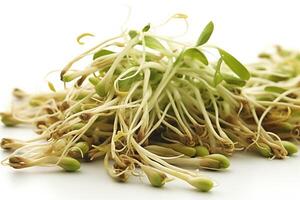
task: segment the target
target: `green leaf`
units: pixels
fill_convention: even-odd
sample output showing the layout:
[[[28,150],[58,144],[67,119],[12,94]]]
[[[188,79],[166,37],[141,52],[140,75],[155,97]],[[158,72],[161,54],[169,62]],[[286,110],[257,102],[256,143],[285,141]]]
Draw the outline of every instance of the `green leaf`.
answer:
[[[218,49],[219,53],[222,59],[235,74],[243,80],[248,80],[250,78],[250,74],[246,67],[242,64],[235,58],[230,54],[224,50],[219,48]]]
[[[100,79],[96,77],[90,77],[89,79],[90,83],[94,85],[95,86],[99,83]]]
[[[200,46],[206,43],[209,39],[210,38],[212,33],[214,29],[214,25],[212,21],[210,21],[205,27],[199,37],[197,41],[196,46]]]
[[[272,57],[270,54],[266,53],[261,53],[257,56],[260,58],[265,59],[271,59]]]
[[[146,61],[149,61],[147,62],[152,61],[157,61],[161,59],[161,57],[156,55],[149,52],[146,52]]]
[[[162,80],[163,74],[157,71],[157,70],[153,70],[151,71],[150,80],[153,85],[156,85]]]
[[[174,67],[179,66],[183,63],[184,53],[184,51],[181,51],[179,55],[176,59],[174,63],[173,64]]]
[[[138,34],[137,31],[133,30],[130,30],[129,33],[128,33],[131,39],[135,38]]]
[[[142,30],[142,32],[145,32],[149,31],[150,27],[150,24],[147,24]]]
[[[277,74],[275,75],[276,74],[272,74],[268,76],[268,79],[275,82],[284,81],[289,79],[290,77],[291,79],[291,75],[282,74],[282,75]]]
[[[142,79],[142,76],[138,74],[135,75],[135,76],[128,78],[124,80],[119,80],[118,83],[120,91],[126,92],[124,91],[129,91],[129,90],[134,82],[136,82]],[[136,72],[132,72],[128,73],[128,76],[130,76],[134,74]]]
[[[56,92],[56,90],[53,84],[54,83],[52,83],[48,81],[48,86],[51,91]]]
[[[220,83],[222,82],[223,78],[220,71],[221,66],[222,62],[222,59],[220,58],[217,63],[216,67],[216,71],[214,75],[214,85],[216,86]]]
[[[203,64],[208,65],[208,61],[206,57],[199,49],[195,48],[189,48],[191,49],[187,49],[184,53],[184,57],[187,57],[198,60],[203,63]]]
[[[264,89],[264,91],[269,92],[280,93],[284,93],[282,92],[288,91],[286,89],[281,87],[275,86],[266,86]]]
[[[100,50],[94,54],[93,59],[94,60],[102,56],[108,55],[114,53],[114,52],[109,50],[103,49]]]
[[[145,45],[150,48],[156,50],[160,51],[161,52],[166,52],[166,50],[164,46],[156,39],[153,37],[149,36],[145,36],[144,38],[145,42]]]
[[[95,87],[96,92],[100,97],[104,97],[107,93],[107,91],[105,89],[105,84],[101,81],[99,81]]]
[[[222,74],[222,76],[225,82],[229,84],[234,85],[241,87],[245,86],[246,82],[245,80],[242,80],[236,77],[229,74],[224,74],[226,73]]]
[[[286,57],[291,55],[291,52],[282,48],[281,46],[276,46],[276,50],[278,55],[282,57]]]

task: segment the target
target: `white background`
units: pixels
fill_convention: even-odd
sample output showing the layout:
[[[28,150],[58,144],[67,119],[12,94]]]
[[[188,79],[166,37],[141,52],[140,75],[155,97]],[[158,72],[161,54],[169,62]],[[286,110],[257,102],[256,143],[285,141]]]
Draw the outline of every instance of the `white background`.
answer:
[[[108,37],[119,34],[129,11],[128,7],[131,7],[131,14],[127,28],[140,28],[149,22],[159,24],[170,16],[178,12],[188,14],[190,26],[188,34],[182,38],[177,38],[194,42],[204,25],[212,19],[215,24],[215,31],[209,43],[218,45],[227,50],[244,62],[255,61],[257,53],[269,48],[276,43],[287,47],[300,49],[299,4],[295,1],[234,1],[230,0],[222,1],[181,0],[116,1],[112,0],[106,1],[52,1],[14,0],[6,1],[0,0],[0,110],[9,109],[10,93],[12,88],[19,87],[31,92],[46,90],[45,74],[52,70],[61,69],[68,60],[94,44]],[[80,199],[173,199],[264,199],[297,198],[300,184],[300,157],[295,157],[284,160],[268,160],[249,154],[236,154],[231,158],[232,166],[228,171],[220,173],[207,173],[219,184],[209,193],[199,193],[180,181],[176,181],[167,185],[164,189],[158,189],[148,186],[146,181],[132,178],[127,184],[116,183],[109,178],[102,166],[101,162],[83,165],[81,171],[75,174],[63,173],[55,169],[36,168],[20,171],[13,170],[7,167],[0,166],[0,199]],[[32,131],[8,129],[0,127],[0,138],[7,136],[27,137]],[[85,46],[76,45],[75,38],[83,32],[90,32],[96,34],[95,38],[87,38]],[[178,22],[165,32],[170,34],[181,33],[184,28],[183,23]],[[6,154],[1,151],[0,158],[4,158]]]

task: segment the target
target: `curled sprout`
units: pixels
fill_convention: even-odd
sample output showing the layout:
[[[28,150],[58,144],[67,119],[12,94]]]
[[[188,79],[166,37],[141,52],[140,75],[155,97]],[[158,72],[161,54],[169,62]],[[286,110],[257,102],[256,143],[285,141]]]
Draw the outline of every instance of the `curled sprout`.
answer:
[[[79,35],[76,40],[77,40],[78,44],[82,45],[86,44],[80,40],[83,38],[86,37],[94,37],[94,34],[90,33],[83,33]]]

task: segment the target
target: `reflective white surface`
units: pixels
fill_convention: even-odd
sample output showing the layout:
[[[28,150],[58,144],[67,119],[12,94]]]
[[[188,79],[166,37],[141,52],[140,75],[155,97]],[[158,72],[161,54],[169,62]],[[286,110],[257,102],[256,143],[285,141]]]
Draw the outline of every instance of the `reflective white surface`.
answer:
[[[209,43],[219,45],[230,52],[242,61],[254,60],[257,53],[274,44],[280,44],[300,49],[300,30],[297,24],[300,17],[298,1],[235,1],[231,0],[223,1],[198,1],[194,0],[184,1],[167,0],[127,1],[60,1],[56,0],[46,1],[29,0],[25,1],[9,0],[0,2],[0,107],[1,111],[9,107],[10,92],[13,87],[20,87],[31,92],[45,90],[47,84],[43,79],[45,74],[52,70],[61,69],[66,62],[73,57],[99,41],[106,38],[119,33],[127,15],[128,10],[127,5],[131,5],[132,14],[128,24],[129,27],[142,27],[150,21],[157,25],[174,13],[181,12],[189,15],[190,28],[188,34],[180,39],[195,41],[204,25],[211,19],[215,22],[215,31]],[[6,167],[0,166],[0,199],[65,199],[122,199],[170,199],[174,200],[193,199],[271,199],[292,198],[297,199],[300,182],[300,156],[289,158],[285,160],[270,160],[246,153],[239,153],[232,156],[230,169],[224,172],[204,172],[213,178],[218,185],[209,193],[200,193],[194,190],[188,185],[180,181],[171,182],[161,189],[150,187],[145,179],[133,178],[126,184],[114,182],[106,173],[101,162],[83,164],[79,173],[63,173],[59,169],[47,168],[35,168],[23,170],[16,170]],[[0,137],[15,136],[21,138],[31,134],[31,130],[21,129],[9,129],[0,127]],[[84,32],[91,32],[95,34],[96,38],[86,38],[86,46],[78,46],[75,41],[76,36]],[[179,33],[184,28],[183,23],[170,25],[166,33]],[[4,158],[6,154],[0,150],[0,158]]]
[[[248,153],[240,153],[234,155],[231,159],[231,165],[230,169],[222,172],[216,172],[202,171],[216,181],[217,185],[210,193],[202,193],[195,190],[187,184],[178,180],[166,184],[164,188],[154,188],[149,185],[147,179],[135,177],[130,178],[128,183],[120,183],[116,182],[109,177],[106,172],[101,161],[83,164],[80,171],[76,173],[67,173],[63,172],[58,168],[52,168],[38,167],[22,170],[17,170],[7,167],[0,167],[0,180],[1,196],[13,199],[28,199],[37,200],[41,199],[45,200],[68,199],[128,199],[132,200],[139,199],[170,199],[174,200],[191,199],[199,199],[203,198],[208,199],[222,200],[241,199],[284,199],[298,195],[300,180],[300,157],[292,157],[285,160],[270,160]],[[22,135],[27,133],[30,135],[29,130],[24,129],[16,130],[7,130],[7,128],[0,128],[2,135],[22,137]],[[1,151],[0,157],[7,155]]]

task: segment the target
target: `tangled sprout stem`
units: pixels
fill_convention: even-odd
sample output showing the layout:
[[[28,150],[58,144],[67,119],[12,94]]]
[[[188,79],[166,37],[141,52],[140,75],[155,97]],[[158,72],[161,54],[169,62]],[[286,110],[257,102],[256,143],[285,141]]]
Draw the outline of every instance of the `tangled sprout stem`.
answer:
[[[201,191],[209,191],[214,185],[213,181],[202,173],[184,169],[189,168],[216,170],[224,170],[230,165],[227,157],[240,150],[249,150],[257,152],[266,157],[284,158],[297,152],[297,147],[290,142],[281,140],[299,139],[298,120],[300,107],[298,97],[299,91],[297,77],[294,72],[293,79],[278,83],[271,78],[281,75],[275,70],[287,70],[283,67],[273,67],[281,62],[274,61],[265,65],[253,64],[247,68],[225,50],[215,46],[207,45],[215,25],[210,21],[200,35],[195,45],[179,42],[171,38],[154,34],[149,23],[140,31],[132,30],[106,40],[71,60],[61,71],[60,78],[66,85],[72,85],[58,92],[52,83],[48,83],[51,93],[30,94],[18,89],[13,90],[13,95],[16,99],[10,112],[1,113],[2,121],[6,126],[15,126],[25,124],[33,125],[39,136],[33,139],[25,141],[7,138],[2,138],[1,147],[14,152],[2,162],[17,169],[35,166],[58,166],[68,171],[77,171],[80,167],[79,161],[90,161],[103,158],[105,167],[112,178],[123,182],[131,175],[139,175],[143,172],[153,186],[160,187],[175,177],[181,179]],[[72,70],[73,65],[84,58],[90,58],[91,62],[81,70]],[[218,62],[209,60],[206,56],[207,50],[218,54]],[[83,44],[81,39],[92,34],[84,33],[77,38],[79,44]],[[178,14],[173,17],[186,19],[185,15]]]

